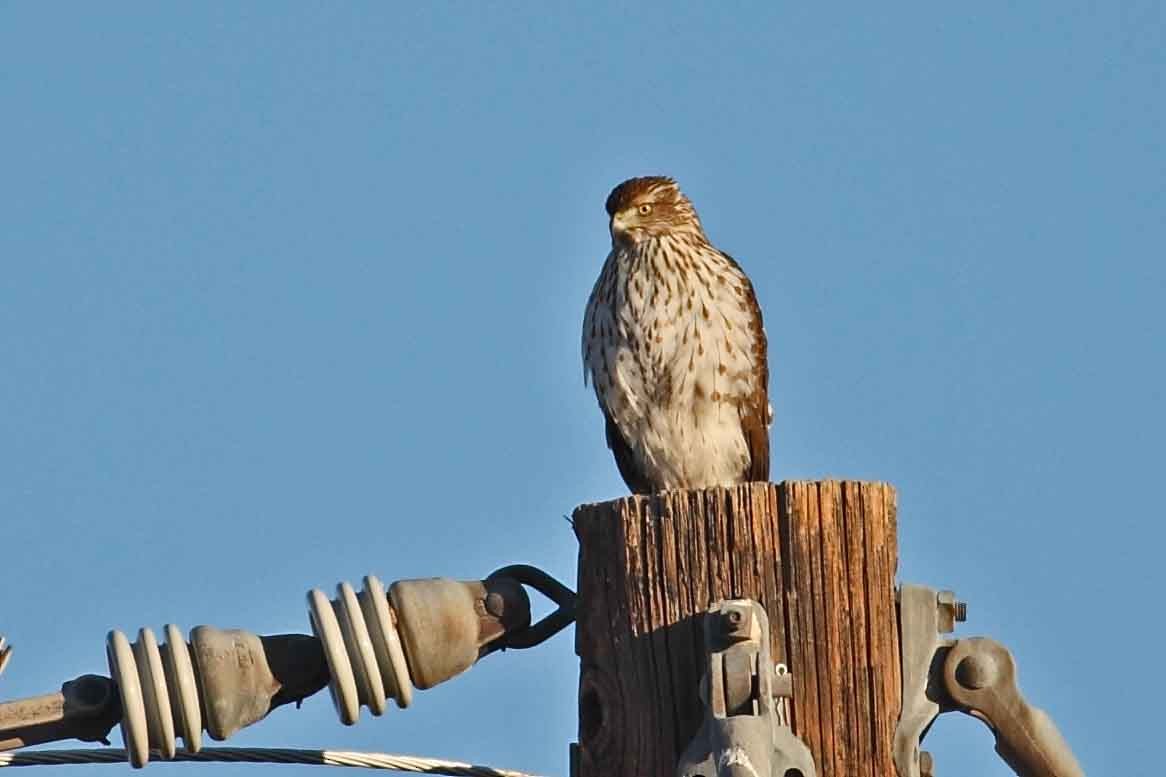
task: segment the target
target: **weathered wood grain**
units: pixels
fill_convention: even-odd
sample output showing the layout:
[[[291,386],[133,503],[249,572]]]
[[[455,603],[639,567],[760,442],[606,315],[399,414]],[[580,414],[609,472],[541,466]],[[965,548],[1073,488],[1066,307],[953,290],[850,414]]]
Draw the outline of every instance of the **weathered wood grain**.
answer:
[[[893,588],[897,561],[895,491],[888,484],[845,481],[755,483],[703,491],[680,491],[581,506],[574,513],[575,532],[580,542],[576,650],[581,659],[579,777],[672,777],[680,754],[698,729],[704,711],[697,687],[705,663],[701,618],[713,600],[751,597],[763,603],[769,615],[772,656],[788,665],[794,676],[793,726],[814,753],[820,777],[894,777],[889,746],[900,703],[899,659]]]

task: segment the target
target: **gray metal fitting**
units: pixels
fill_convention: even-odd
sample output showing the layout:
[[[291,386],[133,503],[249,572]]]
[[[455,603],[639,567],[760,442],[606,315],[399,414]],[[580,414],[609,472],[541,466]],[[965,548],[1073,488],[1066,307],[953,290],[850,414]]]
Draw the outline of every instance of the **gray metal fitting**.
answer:
[[[708,651],[708,669],[702,681],[702,694],[707,704],[704,723],[680,759],[677,774],[681,777],[815,777],[816,771],[809,749],[784,722],[777,706],[778,701],[793,692],[788,673],[781,673],[770,659],[768,619],[761,605],[751,600],[723,600],[714,604],[705,616],[705,640]]]
[[[934,771],[932,755],[920,749],[922,741],[938,714],[951,711],[964,712],[986,723],[994,732],[997,753],[1020,777],[1085,777],[1069,747],[1050,718],[1023,698],[1016,684],[1015,662],[1010,652],[994,640],[979,637],[955,639],[942,637],[952,632],[956,623],[966,620],[966,606],[950,591],[938,591],[923,586],[903,584],[897,594],[899,617],[903,691],[901,714],[894,734],[893,757],[899,777],[931,777]]]

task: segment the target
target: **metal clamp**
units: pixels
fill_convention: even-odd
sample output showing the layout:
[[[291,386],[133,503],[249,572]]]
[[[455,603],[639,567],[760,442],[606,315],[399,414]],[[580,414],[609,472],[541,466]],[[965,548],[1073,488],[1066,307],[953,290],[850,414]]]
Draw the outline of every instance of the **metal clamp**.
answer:
[[[1017,687],[1015,660],[1009,651],[997,641],[981,637],[955,639],[944,637],[966,618],[966,606],[949,591],[937,591],[923,586],[903,584],[898,592],[903,682],[902,710],[893,741],[893,757],[899,777],[934,777],[933,758],[919,747],[938,714],[955,710],[973,716],[987,724],[996,738],[995,750],[1019,777],[1084,777],[1084,773],[1050,716],[1027,702]]]
[[[708,671],[702,680],[701,691],[707,706],[704,722],[680,760],[677,777],[817,777],[810,750],[788,727],[788,714],[778,700],[791,695],[792,682],[783,665],[775,666],[770,657],[768,620],[764,608],[753,600],[728,600],[715,603],[704,618],[705,640],[708,653]]]

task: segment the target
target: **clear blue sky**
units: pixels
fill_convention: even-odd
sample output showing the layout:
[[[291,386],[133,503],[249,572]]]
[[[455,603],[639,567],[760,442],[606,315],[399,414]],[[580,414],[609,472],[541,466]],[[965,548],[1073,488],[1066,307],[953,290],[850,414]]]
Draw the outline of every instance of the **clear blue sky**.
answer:
[[[609,244],[602,204],[610,187],[631,174],[670,173],[694,199],[713,241],[739,258],[756,283],[770,337],[776,478],[846,477],[889,480],[900,488],[901,578],[955,589],[971,603],[964,634],[991,634],[1015,650],[1023,690],[1057,719],[1090,774],[1154,775],[1160,768],[1162,528],[1166,288],[1166,5],[1135,2],[820,7],[627,4],[428,5],[398,3],[0,4],[0,532],[4,548],[0,628],[17,647],[0,698],[39,694],[84,671],[103,671],[106,629],[206,623],[268,632],[308,630],[304,591],[362,577],[481,576],[508,562],[533,562],[574,583],[576,543],[562,517],[578,504],[623,494],[592,395],[583,387],[578,342],[583,305]],[[538,650],[492,657],[464,677],[419,695],[412,709],[342,728],[324,694],[238,735],[230,744],[397,750],[566,776],[568,742],[575,736],[577,663],[568,634]],[[928,740],[944,777],[1006,776],[981,723],[946,719]],[[189,774],[194,766],[151,765],[151,774]]]

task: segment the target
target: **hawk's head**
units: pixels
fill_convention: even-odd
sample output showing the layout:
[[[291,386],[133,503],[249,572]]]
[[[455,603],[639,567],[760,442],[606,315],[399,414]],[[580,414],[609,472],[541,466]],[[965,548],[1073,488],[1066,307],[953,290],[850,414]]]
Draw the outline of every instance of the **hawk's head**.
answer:
[[[685,233],[703,238],[704,234],[698,217],[690,201],[680,190],[673,178],[650,176],[629,179],[615,187],[607,198],[606,209],[609,216],[613,244],[633,244],[664,235]]]

